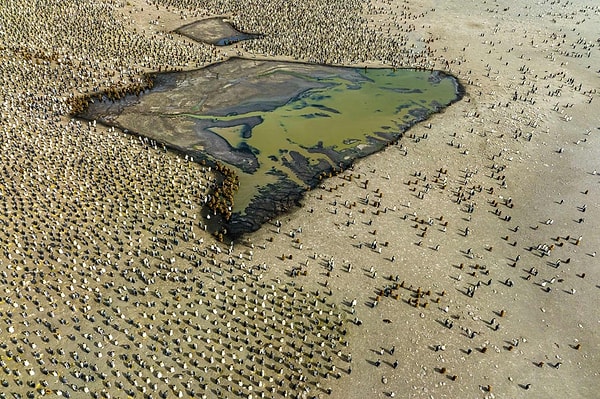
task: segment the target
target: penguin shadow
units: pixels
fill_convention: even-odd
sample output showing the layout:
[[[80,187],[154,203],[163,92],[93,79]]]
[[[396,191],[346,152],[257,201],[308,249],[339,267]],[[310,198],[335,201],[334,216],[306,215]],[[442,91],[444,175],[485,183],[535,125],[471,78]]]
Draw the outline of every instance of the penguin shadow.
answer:
[[[381,299],[379,296],[377,291],[374,291],[373,294],[373,296],[369,296],[368,299],[370,301],[365,301],[366,304],[370,304]]]
[[[373,300],[369,301],[366,301],[363,303],[365,307],[366,306],[370,308],[374,308],[376,305],[375,298],[368,298]]]
[[[533,269],[534,268],[530,269],[526,269],[525,268],[521,269],[523,272],[528,274],[529,275],[535,275],[535,273],[532,273]]]
[[[342,302],[343,304],[344,305],[350,307],[352,307],[352,302],[351,300],[347,300]]]
[[[465,330],[464,329],[461,333],[461,335],[470,339],[472,339],[478,334],[480,333],[473,331],[471,331],[470,335],[469,332]]]
[[[452,328],[453,323],[449,324],[447,323],[446,320],[436,319],[436,322],[440,324],[442,326],[449,329],[450,328]]]

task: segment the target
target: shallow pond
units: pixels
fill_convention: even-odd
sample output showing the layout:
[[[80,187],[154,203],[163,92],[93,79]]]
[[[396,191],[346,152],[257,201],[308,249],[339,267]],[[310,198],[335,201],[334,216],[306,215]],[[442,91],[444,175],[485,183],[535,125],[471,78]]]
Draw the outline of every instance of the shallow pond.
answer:
[[[118,102],[95,102],[83,116],[133,131],[171,145],[197,156],[222,161],[235,170],[239,177],[240,187],[234,198],[234,215],[228,229],[234,233],[254,230],[265,220],[297,201],[305,190],[318,184],[319,176],[334,169],[345,168],[358,158],[374,153],[398,138],[410,126],[460,98],[459,86],[455,78],[437,72],[408,70],[343,68],[279,62],[234,59],[196,71],[156,75],[154,88],[140,97],[128,96]]]

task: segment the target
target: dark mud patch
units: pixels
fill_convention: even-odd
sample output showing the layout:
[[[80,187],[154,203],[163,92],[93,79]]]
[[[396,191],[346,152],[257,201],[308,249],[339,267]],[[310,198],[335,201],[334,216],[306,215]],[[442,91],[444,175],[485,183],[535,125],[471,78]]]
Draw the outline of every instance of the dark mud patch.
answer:
[[[215,17],[201,20],[185,25],[175,30],[178,33],[198,42],[202,42],[219,46],[226,46],[234,44],[241,41],[256,39],[263,36],[259,34],[247,33],[239,31],[232,26],[227,19],[220,17]]]

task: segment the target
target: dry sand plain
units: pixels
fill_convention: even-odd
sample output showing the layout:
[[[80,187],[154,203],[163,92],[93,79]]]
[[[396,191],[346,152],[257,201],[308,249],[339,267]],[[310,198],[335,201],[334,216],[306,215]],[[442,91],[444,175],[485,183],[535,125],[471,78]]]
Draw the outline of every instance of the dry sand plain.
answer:
[[[2,125],[2,323],[1,327],[2,396],[124,397],[336,397],[462,398],[507,397],[596,398],[600,368],[598,248],[600,130],[598,87],[600,11],[593,1],[514,3],[510,2],[373,2],[378,9],[370,24],[390,35],[403,28],[423,63],[451,72],[462,80],[468,93],[463,100],[410,131],[401,143],[363,161],[309,193],[302,207],[232,245],[216,243],[204,231],[199,209],[213,178],[210,171],[117,132],[65,122],[60,104],[50,95],[39,100],[24,79],[3,92]],[[135,3],[121,9],[148,38],[165,27],[150,20],[176,25],[187,12]],[[59,62],[48,66],[44,77],[66,79],[57,97],[67,95],[69,76]],[[232,49],[210,49],[203,62],[214,62],[232,51],[258,57],[242,45]],[[2,78],[27,75],[4,65]],[[158,68],[149,61],[137,64],[138,71]],[[48,105],[40,110],[25,104]]]

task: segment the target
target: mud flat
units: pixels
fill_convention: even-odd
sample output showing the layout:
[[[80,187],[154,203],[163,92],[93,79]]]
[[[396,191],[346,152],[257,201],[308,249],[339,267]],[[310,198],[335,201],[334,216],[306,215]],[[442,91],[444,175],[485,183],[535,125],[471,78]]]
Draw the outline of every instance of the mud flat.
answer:
[[[231,237],[255,230],[265,221],[293,207],[307,190],[316,187],[322,179],[345,169],[358,159],[373,153],[398,140],[409,127],[461,98],[463,89],[454,78],[441,72],[427,71],[333,67],[272,61],[259,61],[235,58],[200,70],[157,74],[152,89],[138,96],[131,95],[115,102],[106,100],[94,102],[81,116],[87,119],[128,130],[177,148],[198,160],[204,157],[223,162],[236,171],[241,186],[234,198],[233,214],[226,228]]]
[[[219,46],[227,46],[245,40],[249,40],[261,37],[261,35],[241,32],[235,29],[225,18],[217,17],[200,20],[186,25],[184,25],[174,31],[188,37],[196,41],[203,42]]]

